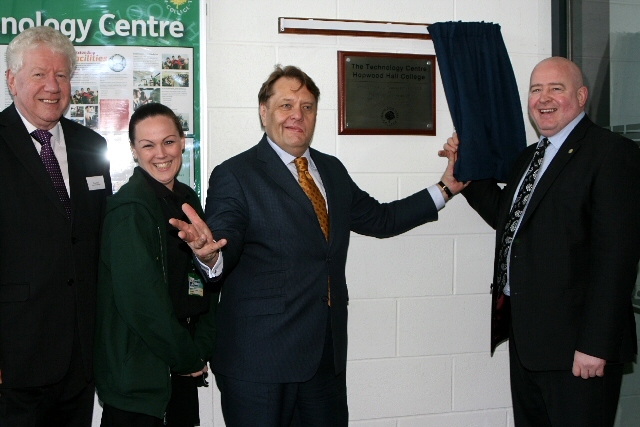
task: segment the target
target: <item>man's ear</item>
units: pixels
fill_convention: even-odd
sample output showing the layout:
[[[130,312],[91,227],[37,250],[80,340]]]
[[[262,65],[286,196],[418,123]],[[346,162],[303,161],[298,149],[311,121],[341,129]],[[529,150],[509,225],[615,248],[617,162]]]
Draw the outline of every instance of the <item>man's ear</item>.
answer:
[[[11,95],[14,96],[16,95],[15,82],[15,76],[11,71],[9,68],[6,72],[6,79],[8,88]]]
[[[260,104],[259,108],[259,112],[262,126],[265,127],[266,125],[266,105],[264,104]]]
[[[583,86],[578,89],[577,93],[577,97],[579,102],[580,107],[584,107],[586,103],[588,96],[588,88],[585,86]]]

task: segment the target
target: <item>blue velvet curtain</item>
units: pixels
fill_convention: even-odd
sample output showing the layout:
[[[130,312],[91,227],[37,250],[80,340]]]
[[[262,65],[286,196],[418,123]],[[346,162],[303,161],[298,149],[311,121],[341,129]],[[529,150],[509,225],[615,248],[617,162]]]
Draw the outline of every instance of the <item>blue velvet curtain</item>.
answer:
[[[449,109],[460,141],[459,156],[454,172],[455,177],[461,181],[495,178],[500,182],[505,182],[511,167],[518,154],[526,147],[526,137],[521,105],[514,73],[498,24],[479,22],[443,22],[431,24],[428,28],[433,41]]]

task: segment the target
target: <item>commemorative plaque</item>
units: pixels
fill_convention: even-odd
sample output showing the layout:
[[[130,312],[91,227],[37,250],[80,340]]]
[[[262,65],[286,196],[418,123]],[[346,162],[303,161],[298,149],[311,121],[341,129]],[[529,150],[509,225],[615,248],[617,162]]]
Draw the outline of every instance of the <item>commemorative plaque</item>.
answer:
[[[338,97],[339,103],[339,134],[402,134],[435,135],[435,55],[424,55],[338,51],[339,89]]]

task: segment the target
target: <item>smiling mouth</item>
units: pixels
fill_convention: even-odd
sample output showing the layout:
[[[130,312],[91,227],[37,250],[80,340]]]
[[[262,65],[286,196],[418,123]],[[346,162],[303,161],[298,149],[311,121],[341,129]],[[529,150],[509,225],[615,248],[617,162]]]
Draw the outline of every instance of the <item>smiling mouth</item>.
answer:
[[[555,108],[551,108],[553,109],[541,109],[538,111],[542,114],[545,114],[552,113],[558,110]]]
[[[158,163],[154,164],[154,166],[158,169],[168,169],[172,162],[173,161],[168,161],[170,162]]]
[[[59,100],[55,99],[56,100],[50,99],[43,99],[42,102],[46,104],[54,104],[58,103]]]

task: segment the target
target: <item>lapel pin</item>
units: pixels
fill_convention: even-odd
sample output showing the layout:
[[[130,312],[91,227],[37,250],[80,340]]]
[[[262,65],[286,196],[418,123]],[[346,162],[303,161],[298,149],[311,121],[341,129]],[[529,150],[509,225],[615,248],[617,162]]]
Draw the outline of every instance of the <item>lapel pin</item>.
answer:
[[[572,154],[574,150],[572,149],[571,149],[567,152],[570,154]]]

